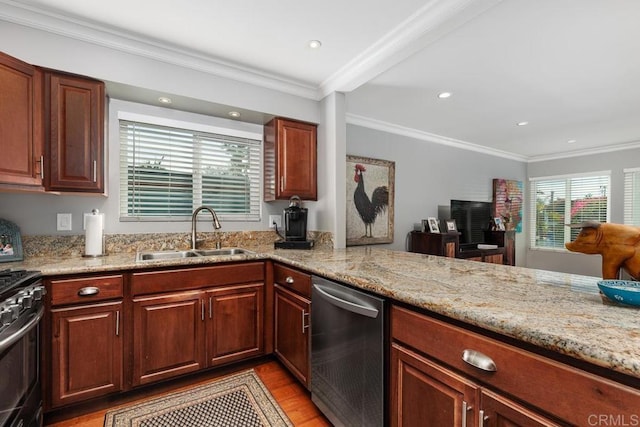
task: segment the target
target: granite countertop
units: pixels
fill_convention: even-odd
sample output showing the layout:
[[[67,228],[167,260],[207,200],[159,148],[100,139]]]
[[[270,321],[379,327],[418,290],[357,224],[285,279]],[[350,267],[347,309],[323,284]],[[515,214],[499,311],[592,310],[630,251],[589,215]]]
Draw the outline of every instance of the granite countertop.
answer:
[[[598,278],[484,263],[367,247],[357,247],[344,249],[284,250],[265,247],[253,249],[255,254],[145,262],[135,262],[135,253],[116,254],[98,258],[64,257],[37,257],[6,266],[41,270],[46,275],[71,274],[149,268],[164,266],[187,266],[219,262],[272,259],[406,303],[550,350],[640,378],[640,309],[602,303],[596,284]]]

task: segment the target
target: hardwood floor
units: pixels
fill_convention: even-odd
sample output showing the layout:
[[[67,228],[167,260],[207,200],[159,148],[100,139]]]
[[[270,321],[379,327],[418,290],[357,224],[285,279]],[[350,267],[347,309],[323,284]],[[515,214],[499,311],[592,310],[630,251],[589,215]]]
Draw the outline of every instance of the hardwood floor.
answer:
[[[324,417],[311,401],[310,396],[304,387],[275,360],[268,360],[257,363],[245,364],[203,375],[179,380],[154,387],[151,392],[145,391],[136,392],[125,398],[120,398],[110,401],[94,402],[91,407],[80,407],[69,410],[61,410],[56,413],[48,414],[45,418],[45,426],[58,427],[80,426],[85,427],[102,427],[105,413],[111,409],[154,397],[188,388],[192,386],[208,382],[216,378],[249,368],[253,368],[295,427],[328,427],[332,424]]]

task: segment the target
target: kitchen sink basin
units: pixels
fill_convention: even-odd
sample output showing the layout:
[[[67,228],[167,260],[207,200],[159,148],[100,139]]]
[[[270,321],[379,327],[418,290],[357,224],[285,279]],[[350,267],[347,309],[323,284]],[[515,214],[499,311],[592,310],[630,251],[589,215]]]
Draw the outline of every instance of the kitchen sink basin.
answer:
[[[136,256],[136,261],[166,260],[187,258],[196,257],[209,257],[222,256],[246,254],[250,254],[254,252],[241,248],[224,248],[220,249],[185,250],[181,251],[172,250],[162,251],[137,252]]]

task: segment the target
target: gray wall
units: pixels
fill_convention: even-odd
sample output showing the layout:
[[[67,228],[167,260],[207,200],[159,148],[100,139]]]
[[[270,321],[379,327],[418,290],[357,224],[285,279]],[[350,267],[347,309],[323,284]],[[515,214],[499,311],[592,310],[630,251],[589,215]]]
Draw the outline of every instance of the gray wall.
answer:
[[[610,223],[623,223],[624,193],[624,184],[623,169],[636,167],[640,166],[640,148],[631,149],[569,158],[529,163],[527,169],[528,176],[533,178],[558,175],[604,171],[611,171],[610,211]],[[601,257],[597,255],[590,255],[560,251],[526,249],[526,263],[527,267],[543,269],[601,277]]]
[[[501,178],[526,181],[526,163],[420,140],[354,125],[347,125],[347,154],[395,161],[395,192],[394,243],[383,246],[398,250],[405,250],[408,233],[421,223],[421,220],[431,216],[438,217],[438,205],[449,205],[451,199],[486,201],[492,201],[492,178]],[[516,235],[516,261],[518,265],[524,265],[524,232]],[[525,222],[527,217],[523,211]]]

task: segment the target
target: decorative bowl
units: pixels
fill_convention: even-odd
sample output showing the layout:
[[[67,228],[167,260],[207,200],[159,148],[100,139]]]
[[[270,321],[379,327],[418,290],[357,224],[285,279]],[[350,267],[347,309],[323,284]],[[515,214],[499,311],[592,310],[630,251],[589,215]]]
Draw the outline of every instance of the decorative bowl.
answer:
[[[640,306],[640,282],[628,280],[600,280],[597,284],[602,293],[611,300],[619,303],[631,305]]]

